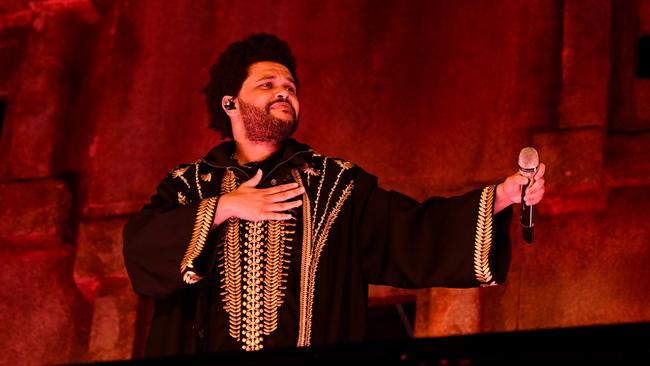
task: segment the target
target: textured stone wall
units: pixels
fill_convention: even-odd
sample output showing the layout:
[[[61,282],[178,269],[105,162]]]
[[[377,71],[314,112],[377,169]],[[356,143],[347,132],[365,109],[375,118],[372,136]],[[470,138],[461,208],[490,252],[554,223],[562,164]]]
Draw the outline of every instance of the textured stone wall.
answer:
[[[219,142],[219,135],[207,130],[207,118],[200,91],[207,79],[207,69],[226,44],[258,30],[273,32],[290,42],[297,56],[302,118],[297,136],[321,152],[349,159],[379,177],[381,185],[423,199],[431,195],[449,195],[495,183],[515,171],[518,151],[533,144],[547,164],[547,197],[539,208],[535,244],[524,245],[518,223],[513,220],[513,263],[505,286],[476,289],[428,289],[408,291],[373,286],[370,292],[372,305],[417,298],[416,336],[428,336],[608,323],[649,321],[650,233],[643,219],[650,203],[650,83],[634,76],[637,37],[650,34],[650,1],[573,0],[425,1],[282,1],[274,2],[203,0],[184,1],[70,0],[42,1],[14,0],[0,3],[0,98],[7,106],[0,137],[0,277],[1,364],[42,364],[123,359],[140,354],[151,306],[132,293],[121,259],[121,229],[128,216],[143,206],[161,178],[178,163],[193,161]]]

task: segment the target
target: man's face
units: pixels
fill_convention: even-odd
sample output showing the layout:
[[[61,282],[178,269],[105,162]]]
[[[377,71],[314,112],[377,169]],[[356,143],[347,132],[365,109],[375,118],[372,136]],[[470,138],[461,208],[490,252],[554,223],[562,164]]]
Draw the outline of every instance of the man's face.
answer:
[[[297,96],[295,83],[291,74],[287,68],[279,63],[264,61],[252,64],[249,68],[248,77],[244,82],[238,96],[242,120],[249,140],[259,142],[272,142],[281,141],[289,137],[296,130],[299,116],[299,104]]]

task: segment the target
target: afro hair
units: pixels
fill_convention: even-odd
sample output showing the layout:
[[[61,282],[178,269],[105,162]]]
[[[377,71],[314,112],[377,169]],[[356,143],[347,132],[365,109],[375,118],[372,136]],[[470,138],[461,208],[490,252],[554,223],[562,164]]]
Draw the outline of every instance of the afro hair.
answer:
[[[263,33],[253,34],[242,40],[230,44],[218,58],[214,65],[209,68],[210,80],[202,91],[204,95],[209,115],[209,127],[221,133],[222,138],[232,138],[232,129],[229,117],[221,107],[222,96],[228,95],[237,96],[248,74],[249,66],[257,62],[266,61],[274,62],[284,65],[293,76],[297,87],[296,62],[288,43],[271,34]]]

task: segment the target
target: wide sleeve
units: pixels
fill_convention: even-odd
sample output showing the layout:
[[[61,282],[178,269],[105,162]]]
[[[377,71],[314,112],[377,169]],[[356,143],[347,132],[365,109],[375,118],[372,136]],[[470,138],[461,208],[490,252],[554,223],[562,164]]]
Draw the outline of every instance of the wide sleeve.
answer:
[[[123,229],[123,253],[126,269],[135,292],[144,296],[162,297],[201,279],[201,273],[204,273],[199,263],[208,261],[201,259],[211,255],[206,254],[215,248],[205,248],[213,240],[207,240],[210,235],[219,197],[211,197],[193,202],[189,201],[190,193],[184,191],[174,184],[173,178],[169,176],[160,183],[150,201],[141,211],[131,217]]]
[[[472,287],[498,284],[504,282],[508,271],[510,259],[510,246],[509,231],[512,212],[510,207],[493,216],[493,208],[496,192],[494,185],[453,197],[431,197],[423,202],[419,202],[403,194],[378,188],[376,178],[363,172],[357,178],[359,189],[355,204],[357,210],[358,240],[362,269],[368,283],[407,288],[442,287]]]

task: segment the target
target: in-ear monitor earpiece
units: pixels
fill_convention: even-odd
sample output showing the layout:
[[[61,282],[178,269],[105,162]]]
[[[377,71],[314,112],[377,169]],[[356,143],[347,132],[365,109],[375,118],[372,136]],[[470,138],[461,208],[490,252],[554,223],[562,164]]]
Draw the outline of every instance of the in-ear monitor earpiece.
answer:
[[[234,102],[234,98],[231,98],[224,104],[224,108],[228,110],[232,110],[236,109],[235,103]]]

